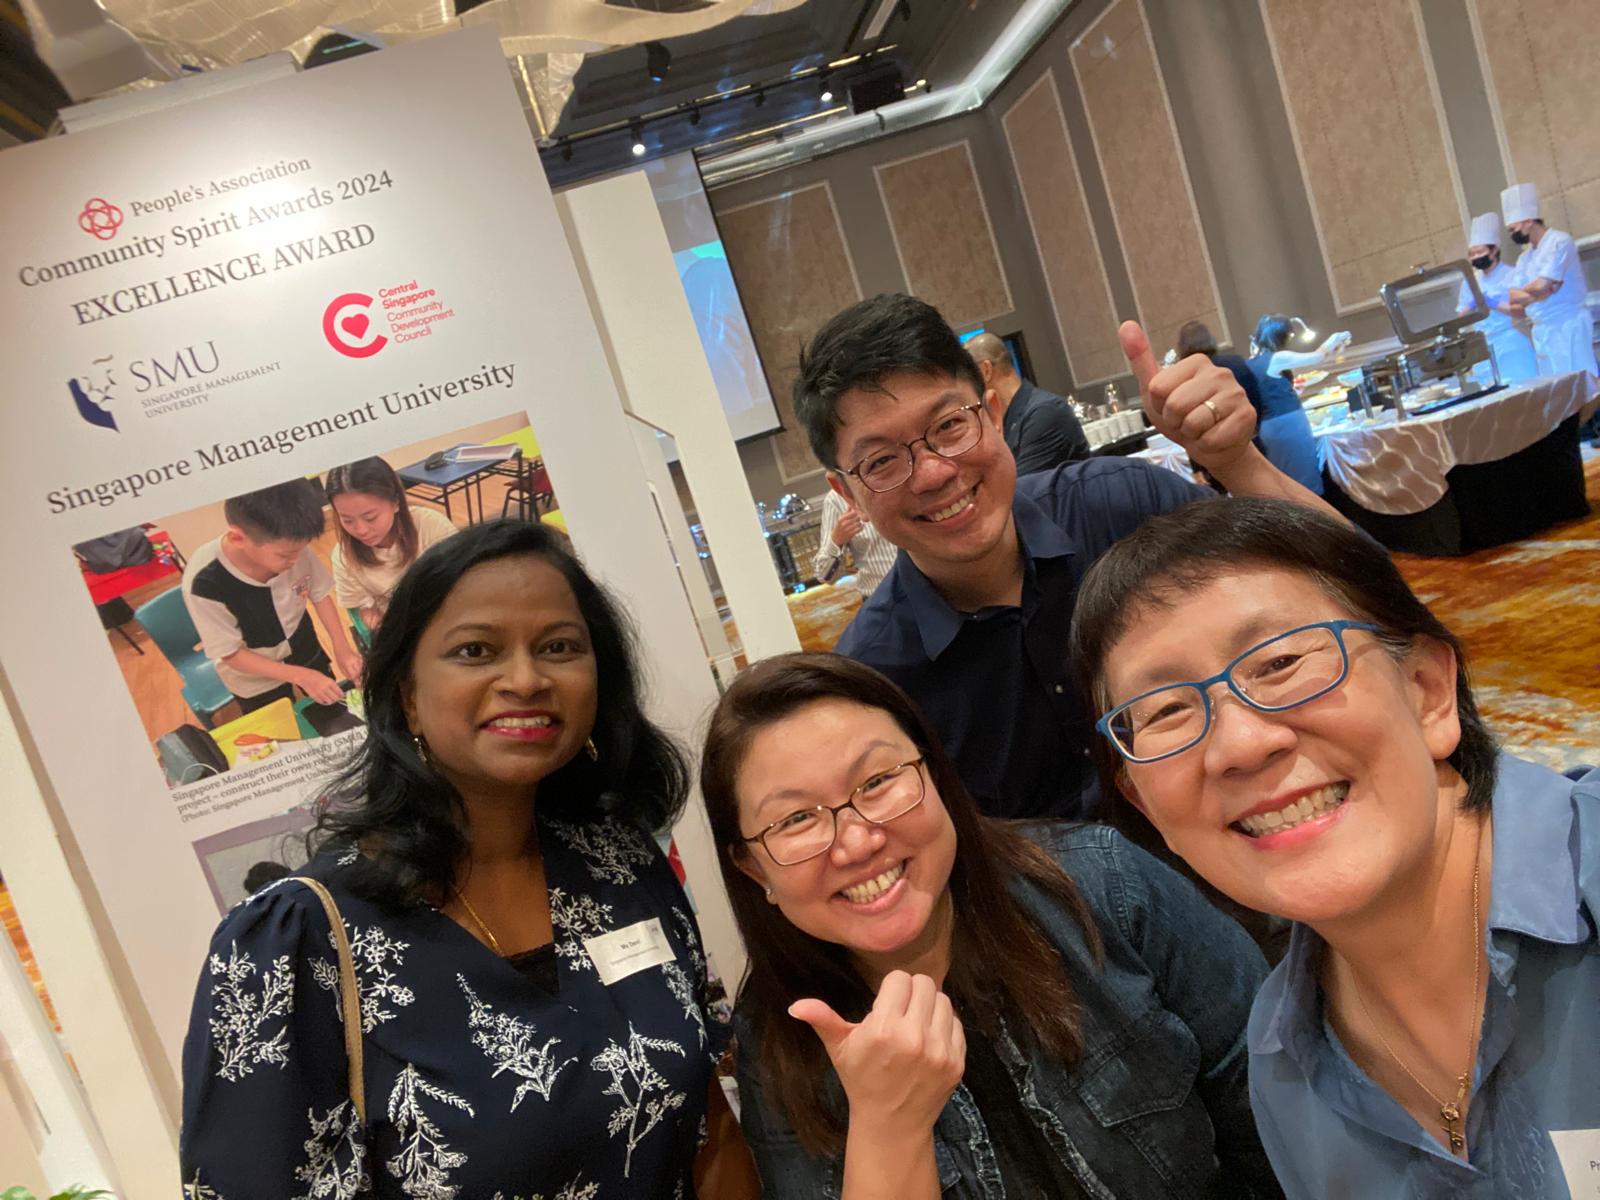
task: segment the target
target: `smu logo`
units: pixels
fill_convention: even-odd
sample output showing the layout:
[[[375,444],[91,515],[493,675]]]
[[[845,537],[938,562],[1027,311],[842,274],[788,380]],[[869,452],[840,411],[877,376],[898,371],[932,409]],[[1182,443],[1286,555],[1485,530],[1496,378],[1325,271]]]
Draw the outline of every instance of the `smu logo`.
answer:
[[[71,380],[67,384],[80,417],[89,424],[114,431],[119,430],[111,408],[117,383],[111,371],[112,355],[94,359],[94,370]]]
[[[134,381],[133,391],[137,396],[196,384],[220,369],[220,357],[213,340],[199,345],[192,345],[165,355],[130,361],[126,370]],[[80,417],[89,424],[119,432],[113,408],[119,383],[113,373],[114,355],[94,359],[94,370],[68,381],[69,390]]]
[[[103,241],[111,239],[115,237],[124,219],[121,209],[103,198],[96,197],[88,200],[78,216],[78,224],[83,231]]]
[[[325,309],[322,321],[323,333],[330,346],[339,353],[352,358],[368,358],[380,351],[388,344],[388,338],[377,331],[368,312],[373,302],[373,297],[363,293],[351,292],[336,297]]]

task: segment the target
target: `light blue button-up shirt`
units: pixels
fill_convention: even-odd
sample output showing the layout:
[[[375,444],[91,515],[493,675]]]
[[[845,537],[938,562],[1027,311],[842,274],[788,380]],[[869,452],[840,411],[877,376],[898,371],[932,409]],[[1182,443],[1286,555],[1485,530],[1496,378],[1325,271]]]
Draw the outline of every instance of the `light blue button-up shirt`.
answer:
[[[1571,1194],[1549,1130],[1600,1130],[1600,849],[1600,770],[1563,774],[1502,754],[1494,797],[1492,886],[1486,934],[1490,979],[1467,1128],[1470,1162],[1455,1157],[1354,1063],[1325,1019],[1318,967],[1324,944],[1308,927],[1296,926],[1287,956],[1270,976],[1254,1003],[1249,1029],[1251,1099],[1262,1140],[1289,1200],[1569,1200]]]

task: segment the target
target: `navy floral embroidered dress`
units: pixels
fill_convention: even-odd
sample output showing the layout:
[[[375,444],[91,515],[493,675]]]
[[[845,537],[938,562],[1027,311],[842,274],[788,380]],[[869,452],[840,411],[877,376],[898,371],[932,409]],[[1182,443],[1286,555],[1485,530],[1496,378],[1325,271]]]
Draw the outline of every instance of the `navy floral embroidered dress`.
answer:
[[[703,1137],[711,1067],[726,1045],[726,1027],[709,1016],[704,957],[689,904],[666,859],[648,836],[611,817],[580,825],[539,818],[554,937],[554,969],[545,980],[496,955],[446,915],[422,904],[399,914],[362,901],[340,886],[341,867],[353,858],[325,851],[305,871],[330,887],[354,950],[362,1013],[367,1129],[353,1118],[339,1005],[337,958],[323,908],[305,885],[282,880],[235,907],[217,930],[199,984],[185,1048],[184,1124],[181,1142],[184,1195],[191,1200],[293,1200],[368,1196],[441,1200],[644,1200],[692,1197],[692,1164]],[[604,984],[589,954],[588,938],[658,919],[674,958]]]

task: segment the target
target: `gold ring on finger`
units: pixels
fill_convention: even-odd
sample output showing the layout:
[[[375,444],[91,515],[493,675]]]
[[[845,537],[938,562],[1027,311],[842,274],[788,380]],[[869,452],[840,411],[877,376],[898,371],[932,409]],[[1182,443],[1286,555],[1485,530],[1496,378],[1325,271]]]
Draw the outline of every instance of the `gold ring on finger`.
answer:
[[[1214,401],[1208,398],[1202,402],[1209,410],[1213,418],[1213,425],[1220,423],[1221,417],[1221,413],[1218,407]]]

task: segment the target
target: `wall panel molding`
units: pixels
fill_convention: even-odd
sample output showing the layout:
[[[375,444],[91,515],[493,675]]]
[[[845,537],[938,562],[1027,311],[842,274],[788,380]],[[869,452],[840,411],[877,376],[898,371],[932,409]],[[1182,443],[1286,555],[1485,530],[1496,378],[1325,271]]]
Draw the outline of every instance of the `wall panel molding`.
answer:
[[[1600,242],[1600,85],[1600,22],[1593,6],[1566,0],[1466,0],[1507,181],[1534,183],[1540,191],[1541,213],[1549,226],[1566,230],[1585,244]]]
[[[1070,49],[1074,75],[1088,117],[1096,158],[1104,181],[1140,319],[1158,356],[1175,342],[1178,328],[1188,320],[1203,320],[1224,344],[1232,342],[1170,101],[1141,0],[1116,0],[1091,22]]]
[[[1115,302],[1086,197],[1080,165],[1071,140],[1053,67],[1048,69],[1002,113],[1001,122],[1059,334],[1064,344],[1075,387],[1083,388],[1126,373],[1127,367],[1118,340]]]
[[[1420,12],[1415,1],[1373,0],[1258,0],[1289,122],[1300,173],[1310,201],[1320,252],[1337,311],[1342,315],[1379,306],[1378,288],[1422,262],[1438,263],[1462,257],[1467,210]],[[1363,47],[1358,65],[1330,55],[1329,47]]]
[[[800,348],[833,315],[864,297],[829,182],[822,182],[716,212],[721,236],[784,429],[770,438],[781,478],[786,482],[815,474],[820,468],[793,410],[792,395]]]
[[[964,139],[872,167],[897,254],[911,293],[938,308],[952,327],[975,326],[1016,309],[968,139]]]

